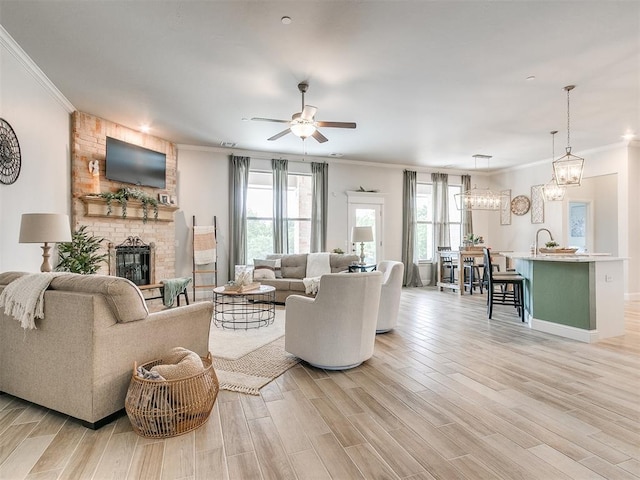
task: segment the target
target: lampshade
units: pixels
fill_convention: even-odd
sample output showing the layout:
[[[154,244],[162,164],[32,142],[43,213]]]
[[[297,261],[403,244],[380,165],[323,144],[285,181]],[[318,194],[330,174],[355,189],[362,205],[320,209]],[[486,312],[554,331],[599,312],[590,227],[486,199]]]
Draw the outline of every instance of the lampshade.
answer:
[[[69,242],[72,241],[69,216],[65,214],[39,213],[22,214],[19,238],[19,243],[50,243]]]
[[[353,227],[351,237],[351,241],[355,243],[370,242],[374,241],[372,227],[370,226],[362,226],[360,227]]]

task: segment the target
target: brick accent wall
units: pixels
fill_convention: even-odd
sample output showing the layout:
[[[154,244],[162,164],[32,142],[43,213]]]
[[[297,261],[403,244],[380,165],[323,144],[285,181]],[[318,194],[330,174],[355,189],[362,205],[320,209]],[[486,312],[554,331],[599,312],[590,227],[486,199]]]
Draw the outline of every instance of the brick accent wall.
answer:
[[[166,222],[154,221],[152,211],[146,224],[140,219],[127,218],[123,219],[113,215],[106,217],[86,216],[86,207],[80,198],[86,195],[109,191],[114,192],[125,186],[134,187],[109,180],[105,177],[106,138],[107,136],[166,154],[166,190],[147,187],[137,187],[155,198],[159,194],[175,195],[176,189],[177,157],[175,145],[165,140],[143,133],[86,113],[75,111],[72,116],[71,188],[72,192],[72,224],[74,231],[81,225],[86,225],[89,232],[117,245],[123,242],[128,236],[138,236],[146,243],[156,242],[156,250],[155,280],[159,281],[163,279],[175,277],[175,221]],[[99,176],[93,176],[89,170],[89,163],[97,159],[99,166]],[[108,274],[108,267],[105,263],[99,273]],[[107,252],[106,241],[103,252]]]

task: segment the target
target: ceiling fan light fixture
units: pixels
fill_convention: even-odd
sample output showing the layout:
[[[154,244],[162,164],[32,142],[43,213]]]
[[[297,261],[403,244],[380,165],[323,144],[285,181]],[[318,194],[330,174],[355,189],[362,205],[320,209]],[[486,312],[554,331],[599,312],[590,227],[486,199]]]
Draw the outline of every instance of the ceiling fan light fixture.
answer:
[[[290,129],[292,133],[300,138],[305,139],[310,136],[316,131],[316,127],[313,122],[310,122],[302,120],[291,122]]]

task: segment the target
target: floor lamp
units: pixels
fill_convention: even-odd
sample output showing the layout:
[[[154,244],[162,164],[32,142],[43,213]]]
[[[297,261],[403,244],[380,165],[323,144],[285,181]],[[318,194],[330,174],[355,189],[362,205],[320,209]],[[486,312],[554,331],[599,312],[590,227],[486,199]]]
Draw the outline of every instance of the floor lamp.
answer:
[[[42,247],[43,253],[43,262],[41,266],[41,272],[49,272],[53,270],[50,261],[50,251],[51,247],[49,243],[71,242],[72,239],[70,225],[69,216],[65,214],[37,213],[22,214],[20,229],[19,243],[45,243]]]
[[[374,240],[373,235],[373,231],[371,226],[361,226],[359,227],[353,227],[351,237],[351,241],[354,243],[360,243],[361,250],[360,253],[360,266],[365,264],[364,242],[371,242]]]

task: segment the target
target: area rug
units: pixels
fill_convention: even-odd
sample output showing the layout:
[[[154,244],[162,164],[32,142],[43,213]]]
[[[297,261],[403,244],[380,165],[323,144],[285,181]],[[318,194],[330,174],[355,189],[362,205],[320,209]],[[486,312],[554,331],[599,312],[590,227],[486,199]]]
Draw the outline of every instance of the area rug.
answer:
[[[214,359],[213,363],[219,383],[221,389],[254,395],[259,395],[261,388],[298,363],[300,359],[284,351],[284,310],[277,310],[274,324],[254,330],[223,330],[212,325],[209,346]]]

